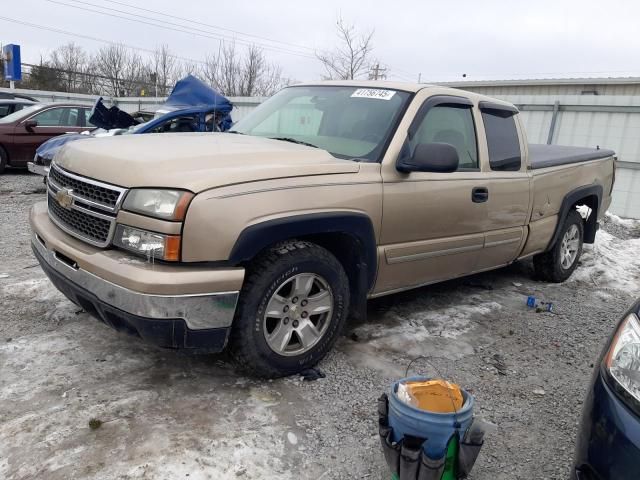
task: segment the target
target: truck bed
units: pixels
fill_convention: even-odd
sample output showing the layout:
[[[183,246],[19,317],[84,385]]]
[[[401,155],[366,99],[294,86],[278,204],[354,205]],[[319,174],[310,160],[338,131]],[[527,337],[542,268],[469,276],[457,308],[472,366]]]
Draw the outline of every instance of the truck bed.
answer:
[[[537,169],[581,162],[606,158],[614,156],[615,152],[609,149],[602,149],[579,147],[539,144],[529,144],[529,158],[531,169]]]

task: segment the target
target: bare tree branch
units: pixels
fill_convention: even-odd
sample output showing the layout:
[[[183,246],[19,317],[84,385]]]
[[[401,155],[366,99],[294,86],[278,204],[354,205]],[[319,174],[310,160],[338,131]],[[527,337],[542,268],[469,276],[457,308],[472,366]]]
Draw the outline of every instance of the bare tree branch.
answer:
[[[370,62],[370,55],[373,49],[372,41],[374,30],[364,34],[359,34],[353,25],[348,25],[340,16],[336,22],[336,31],[340,44],[334,51],[316,52],[316,57],[322,64],[325,70],[324,79],[344,79],[342,80],[354,79],[364,74],[369,70]]]
[[[50,66],[61,71],[61,79],[64,85],[65,91],[70,92],[82,92],[83,77],[82,73],[86,70],[89,58],[83,48],[72,41],[53,50],[49,62]]]
[[[177,62],[175,56],[171,53],[167,44],[163,44],[155,49],[149,68],[150,72],[149,77],[155,85],[157,92],[153,92],[157,96],[164,96],[168,94],[168,89],[175,81],[176,74],[181,67]]]
[[[224,43],[218,53],[208,55],[204,66],[201,70],[202,75],[208,83],[223,94],[229,96],[269,96],[290,82],[282,77],[282,71],[280,66],[268,62],[262,49],[254,45],[248,47],[245,52],[240,52],[235,43]]]

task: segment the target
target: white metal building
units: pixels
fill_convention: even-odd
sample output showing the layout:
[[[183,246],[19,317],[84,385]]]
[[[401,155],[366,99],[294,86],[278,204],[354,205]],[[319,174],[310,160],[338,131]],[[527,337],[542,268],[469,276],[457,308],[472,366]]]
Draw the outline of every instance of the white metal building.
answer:
[[[577,146],[612,148],[619,159],[612,204],[609,211],[620,216],[640,219],[640,78],[627,78],[562,79],[450,82],[445,85],[504,99],[516,104],[521,111],[530,143],[547,143]]]

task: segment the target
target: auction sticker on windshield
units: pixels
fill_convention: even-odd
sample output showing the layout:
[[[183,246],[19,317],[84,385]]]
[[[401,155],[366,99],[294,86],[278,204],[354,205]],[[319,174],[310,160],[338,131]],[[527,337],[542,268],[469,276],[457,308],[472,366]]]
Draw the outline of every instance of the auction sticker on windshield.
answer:
[[[393,90],[376,89],[372,89],[360,88],[353,92],[351,96],[353,98],[372,98],[385,100],[389,100],[397,93]]]

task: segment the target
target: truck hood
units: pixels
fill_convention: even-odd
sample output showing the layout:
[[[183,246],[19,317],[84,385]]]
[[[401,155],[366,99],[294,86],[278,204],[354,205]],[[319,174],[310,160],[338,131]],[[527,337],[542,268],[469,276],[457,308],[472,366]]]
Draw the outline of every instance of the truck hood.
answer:
[[[236,134],[220,133],[176,133],[162,134],[129,135],[106,138],[95,138],[90,141],[70,142],[59,151],[54,160],[56,164],[76,174],[124,187],[163,187],[187,189],[196,192],[227,185],[272,179],[303,176],[354,173],[359,170],[359,164],[353,161],[337,159],[324,150],[282,141]]]

